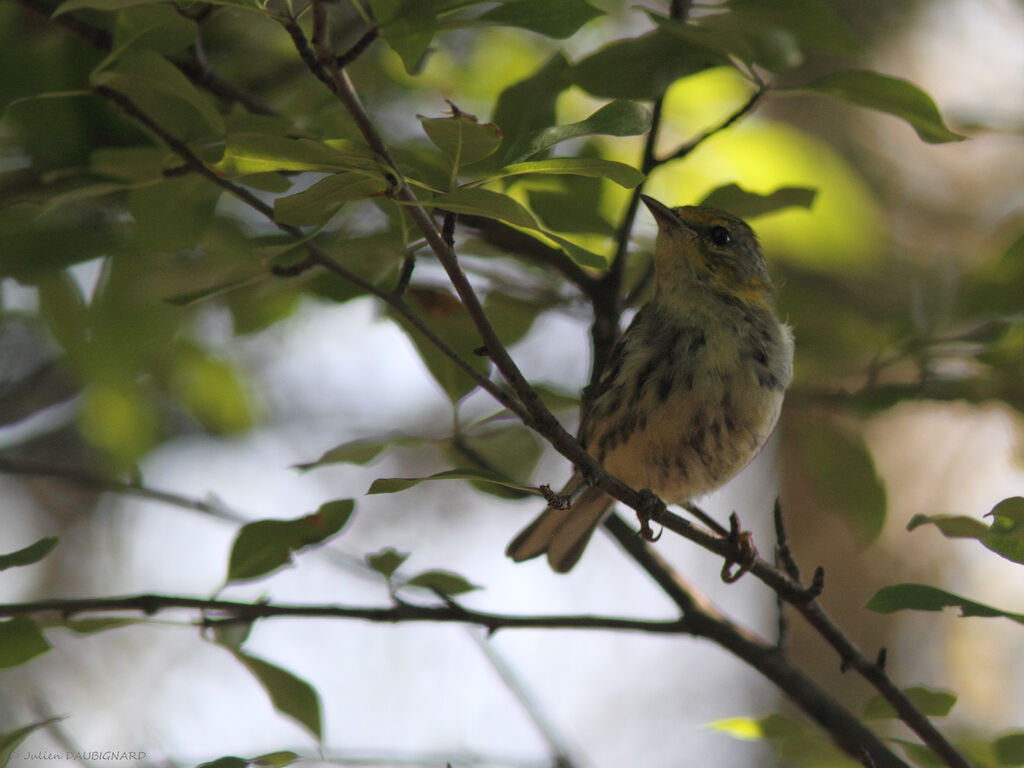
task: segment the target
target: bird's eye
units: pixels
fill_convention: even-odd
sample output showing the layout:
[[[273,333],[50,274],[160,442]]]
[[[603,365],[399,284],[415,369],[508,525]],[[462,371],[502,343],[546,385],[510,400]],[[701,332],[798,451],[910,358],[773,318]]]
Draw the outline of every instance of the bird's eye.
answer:
[[[732,238],[728,230],[722,226],[714,226],[708,232],[710,240],[715,246],[724,246],[730,243]]]

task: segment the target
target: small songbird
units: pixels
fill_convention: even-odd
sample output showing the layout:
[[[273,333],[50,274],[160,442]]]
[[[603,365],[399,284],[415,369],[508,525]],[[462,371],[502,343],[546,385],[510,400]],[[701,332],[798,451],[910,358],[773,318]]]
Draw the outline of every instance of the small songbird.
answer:
[[[649,197],[640,196],[658,223],[653,296],[639,311],[616,346],[593,394],[578,435],[584,447],[607,471],[636,489],[648,489],[669,503],[683,503],[720,487],[748,464],[767,440],[778,419],[785,391],[792,378],[793,339],[789,328],[778,320],[764,254],[753,231],[742,219],[718,209],[690,206],[670,208]],[[614,499],[588,484],[578,470],[560,492],[566,505],[550,506],[511,541],[506,552],[513,560],[522,561],[546,553],[553,570],[567,573],[578,561],[595,529],[610,511]]]

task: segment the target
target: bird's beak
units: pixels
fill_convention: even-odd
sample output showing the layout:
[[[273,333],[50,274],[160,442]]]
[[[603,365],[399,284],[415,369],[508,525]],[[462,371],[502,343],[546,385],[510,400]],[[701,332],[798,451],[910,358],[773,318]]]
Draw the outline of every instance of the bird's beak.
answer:
[[[678,228],[682,223],[678,215],[671,209],[660,202],[649,196],[641,194],[640,198],[654,217],[658,225],[659,229],[674,228]]]

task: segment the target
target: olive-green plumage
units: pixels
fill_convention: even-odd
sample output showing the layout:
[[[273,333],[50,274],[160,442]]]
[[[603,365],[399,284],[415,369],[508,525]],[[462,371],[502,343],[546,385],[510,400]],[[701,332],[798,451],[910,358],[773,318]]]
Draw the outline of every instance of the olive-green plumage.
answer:
[[[688,206],[671,208],[643,195],[658,224],[653,296],[635,317],[612,354],[579,432],[584,447],[611,473],[635,488],[648,488],[669,503],[681,503],[720,487],[750,462],[773,430],[792,374],[793,338],[788,328],[778,321],[764,256],[752,229],[741,219],[718,209]],[[553,569],[564,573],[574,567],[594,530],[611,508],[612,498],[589,486],[577,472],[561,492],[573,501],[567,509],[548,508],[510,543],[506,553],[517,562],[546,553]]]

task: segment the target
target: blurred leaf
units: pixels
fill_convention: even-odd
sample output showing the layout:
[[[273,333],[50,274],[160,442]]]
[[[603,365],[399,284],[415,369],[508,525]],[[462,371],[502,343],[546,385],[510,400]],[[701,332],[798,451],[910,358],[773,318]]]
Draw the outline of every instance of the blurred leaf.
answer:
[[[147,49],[166,56],[174,56],[182,53],[191,45],[195,43],[198,32],[198,25],[196,21],[179,13],[177,9],[168,4],[155,4],[135,5],[123,9],[117,15],[115,20],[112,50],[124,52],[127,48],[138,49]]]
[[[55,625],[66,628],[78,634],[93,634],[108,630],[145,623],[146,619],[115,617],[89,617],[80,619],[66,619]]]
[[[316,225],[324,223],[340,209],[346,202],[363,199],[381,194],[387,190],[388,184],[384,179],[350,172],[334,174],[318,181],[305,190],[288,196],[274,199],[274,219],[278,222],[295,226]]]
[[[423,438],[409,436],[399,432],[393,432],[380,437],[363,438],[343,443],[336,446],[323,453],[318,459],[312,462],[293,465],[297,470],[306,471],[320,467],[338,464],[348,464],[367,465],[375,459],[384,451],[393,446],[415,446],[424,442]]]
[[[903,692],[918,709],[925,715],[929,717],[943,717],[948,715],[957,701],[957,696],[950,692],[931,689],[920,686],[903,689]],[[895,719],[899,716],[892,704],[880,695],[872,697],[864,708],[863,715],[864,719]]]
[[[132,466],[158,441],[160,428],[151,396],[134,382],[125,380],[119,383],[97,383],[88,387],[83,394],[79,406],[78,423],[81,434],[95,446],[106,452],[119,464],[125,466]]]
[[[486,12],[472,21],[526,29],[552,38],[561,39],[568,38],[587,22],[604,14],[604,11],[599,10],[583,0],[559,0],[555,2],[548,0],[508,0]]]
[[[556,120],[555,104],[559,94],[572,84],[570,65],[562,53],[555,53],[535,74],[506,88],[499,96],[491,118],[502,129],[503,141],[497,153],[493,155],[489,164],[497,167],[521,159],[518,147],[533,134],[555,124]]]
[[[134,146],[130,147],[99,147],[90,153],[90,170],[95,174],[132,182],[143,182],[159,179],[171,155],[165,148],[147,146]]]
[[[161,2],[161,0],[65,0],[50,14],[53,18],[72,11],[84,9],[90,9],[102,11],[115,11],[134,6]]]
[[[69,167],[84,163],[91,149],[92,131],[99,127],[91,125],[88,117],[89,107],[81,104],[92,104],[97,98],[90,90],[77,90],[44,93],[11,101],[3,112],[4,124],[15,144],[31,155],[34,162],[40,169]]]
[[[509,346],[521,340],[532,326],[537,317],[543,309],[536,301],[518,298],[498,290],[491,290],[483,301],[483,307],[504,345]]]
[[[230,622],[219,622],[212,625],[213,635],[216,642],[232,651],[239,651],[250,636],[254,621],[247,621],[242,623]]]
[[[1020,233],[1010,244],[1002,254],[985,262],[965,279],[961,294],[961,300],[967,312],[982,315],[1020,313],[1024,308],[1024,298],[1020,289],[1024,282],[1024,233]]]
[[[236,535],[231,552],[226,580],[230,582],[251,580],[268,574],[292,562],[292,555],[312,545],[321,543],[338,533],[348,520],[354,509],[354,502],[350,499],[326,502],[314,513],[292,520],[261,520],[244,525]]]
[[[381,478],[374,481],[367,492],[368,495],[400,492],[427,481],[454,479],[467,479],[478,480],[504,486],[536,495],[540,495],[534,487],[527,485],[522,485],[509,481],[497,473],[478,469],[452,469],[425,477],[413,478]]]
[[[449,117],[433,118],[419,117],[423,130],[434,144],[451,159],[455,168],[482,160],[495,152],[502,141],[501,130],[493,123],[479,123],[475,116],[457,110],[453,105],[453,114]]]
[[[139,187],[131,191],[128,197],[127,208],[135,221],[137,238],[144,248],[154,250],[177,250],[195,246],[204,236],[213,222],[216,204],[223,190],[197,174],[165,178],[158,183]]]
[[[811,724],[795,720],[774,713],[760,718],[736,717],[710,722],[711,729],[724,733],[734,738],[749,741],[771,741],[781,765],[797,766],[827,766],[831,768],[855,768],[861,764],[844,755],[820,730]]]
[[[0,621],[0,669],[18,666],[51,649],[39,627],[35,622],[25,616],[17,616],[10,619]]]
[[[437,196],[430,203],[437,208],[452,212],[487,217],[525,228],[537,229],[539,225],[530,212],[514,199],[501,193],[477,188],[462,188],[452,192]]]
[[[15,750],[31,733],[46,727],[63,719],[62,717],[53,717],[29,725],[0,733],[0,766],[7,766],[15,756]]]
[[[377,170],[377,164],[369,148],[357,143],[340,140],[325,142],[259,133],[235,133],[228,136],[222,158],[213,167],[220,174],[229,178],[273,171],[311,171],[331,173],[353,170]]]
[[[552,232],[544,231],[544,235],[559,245],[574,261],[582,266],[597,269],[605,269],[608,265],[608,259],[605,257],[590,251]]]
[[[433,38],[437,21],[433,0],[370,0],[370,4],[384,40],[401,58],[408,74],[415,74]]]
[[[584,120],[566,125],[544,127],[538,130],[521,134],[513,145],[509,146],[506,155],[506,164],[516,164],[535,156],[563,141],[589,135],[633,136],[645,133],[650,127],[651,115],[643,106],[634,101],[617,99],[600,108]]]
[[[1012,497],[1003,500],[987,514],[993,518],[991,526],[986,526],[980,521],[970,517],[942,515],[928,516],[919,514],[914,516],[908,524],[907,529],[912,530],[923,525],[933,524],[948,538],[973,538],[979,540],[985,547],[1007,559],[1024,565],[1024,497]]]
[[[747,191],[733,183],[716,188],[701,201],[699,205],[720,208],[742,218],[752,218],[790,207],[811,208],[817,192],[815,189],[799,187],[783,187],[764,195]]]
[[[732,15],[736,15],[752,26],[780,28],[791,34],[804,46],[832,54],[841,55],[857,54],[863,46],[848,25],[838,17],[830,6],[820,0],[776,0],[766,3],[761,0],[729,0],[728,5]]]
[[[652,100],[659,97],[673,82],[684,77],[716,66],[729,64],[725,53],[695,44],[686,44],[672,33],[659,29],[637,38],[615,41],[583,59],[573,67],[572,74],[574,83],[596,97],[642,100]]]
[[[563,191],[545,190],[526,190],[529,204],[534,213],[539,217],[546,228],[569,233],[596,234],[612,238],[616,232],[615,227],[604,218],[596,207],[582,202],[572,188]]]
[[[46,537],[38,540],[32,544],[19,550],[0,556],[0,571],[13,567],[30,565],[43,559],[58,543],[59,537]]]
[[[459,300],[447,291],[413,287],[407,293],[406,300],[417,313],[460,357],[482,375],[486,375],[489,365],[488,359],[473,353],[482,344],[478,331]],[[392,312],[391,316],[410,337],[427,369],[453,403],[457,402],[476,388],[476,381],[438,348],[435,344],[406,322],[402,316]]]
[[[168,297],[164,300],[173,305],[185,307],[194,305],[237,289],[243,286],[269,279],[270,273],[263,269],[249,270],[244,274],[226,279],[213,285]]]
[[[253,417],[248,394],[234,366],[227,361],[216,357],[197,345],[182,343],[175,348],[176,353],[171,361],[168,388],[180,399],[191,415],[201,423],[204,428],[215,434],[230,434],[248,431],[253,425]]]
[[[798,430],[799,449],[803,464],[822,502],[841,516],[850,528],[860,546],[867,546],[880,534],[886,517],[886,494],[866,445],[860,436],[837,428],[826,423],[818,423],[814,427]]]
[[[124,96],[162,127],[179,139],[194,139],[212,134],[219,136],[225,132],[224,120],[208,94],[201,92],[172,64],[164,57],[152,51],[143,50],[125,55],[118,60],[115,69],[103,69],[92,74],[91,81],[93,86],[111,89]]]
[[[881,111],[901,118],[908,122],[923,141],[930,143],[960,142],[966,138],[949,130],[932,98],[918,87],[902,79],[864,70],[851,70],[831,73],[805,86],[810,90],[829,95],[857,105]]]
[[[249,670],[267,692],[274,708],[293,719],[308,730],[318,741],[322,741],[322,732],[321,713],[319,697],[316,691],[310,684],[289,672],[263,660],[235,650],[232,654]]]
[[[419,574],[405,582],[402,586],[420,587],[433,590],[443,595],[452,596],[479,589],[478,585],[473,584],[459,574],[441,570],[430,570]]]
[[[960,607],[962,617],[1004,617],[1018,623],[1024,624],[1024,614],[1007,612],[984,604],[979,603],[931,586],[913,583],[903,583],[882,588],[866,603],[866,608],[882,613],[891,613],[901,610],[940,611],[947,607]]]
[[[367,564],[374,570],[382,574],[388,581],[394,573],[409,556],[408,553],[400,553],[392,548],[387,548],[377,553],[368,555],[366,557]]]
[[[290,751],[281,751],[250,758],[241,758],[233,756],[226,756],[213,761],[201,764],[198,768],[283,768],[296,762],[300,759],[299,755]]]
[[[1000,765],[1018,766],[1024,764],[1024,732],[1008,733],[992,742],[992,747]]]
[[[625,188],[633,188],[643,182],[645,177],[640,171],[624,163],[597,158],[575,157],[559,157],[543,160],[530,161],[508,165],[491,174],[490,178],[497,178],[529,174],[577,175],[590,177],[605,178]]]
[[[488,472],[493,477],[497,476],[514,481],[519,478],[529,478],[540,458],[541,450],[534,433],[519,423],[508,423],[484,430],[476,430],[472,433],[452,438],[444,453],[452,464]],[[503,498],[518,499],[537,494],[532,490],[525,492],[517,488],[496,484],[490,480],[480,480],[470,479],[470,484],[479,491]]]
[[[936,755],[930,748],[920,743],[893,737],[887,737],[888,743],[898,744],[915,765],[921,768],[942,768],[948,764]],[[968,758],[974,760],[973,756],[968,755]],[[962,748],[961,744],[955,745]]]

